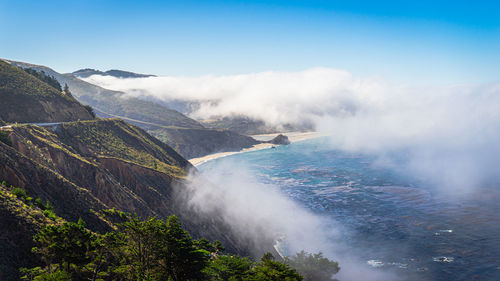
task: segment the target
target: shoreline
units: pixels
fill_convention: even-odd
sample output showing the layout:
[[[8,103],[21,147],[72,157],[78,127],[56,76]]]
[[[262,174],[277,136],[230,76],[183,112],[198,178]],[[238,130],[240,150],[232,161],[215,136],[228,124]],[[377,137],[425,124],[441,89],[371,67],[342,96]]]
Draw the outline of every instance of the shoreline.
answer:
[[[215,153],[207,155],[200,157],[188,159],[188,160],[192,165],[197,166],[209,161],[228,156],[236,154],[265,149],[268,149],[272,147],[279,146],[274,144],[268,143],[261,143],[252,146],[252,147],[242,149],[238,151],[232,151]],[[267,141],[272,139],[280,134],[286,135],[289,139],[291,143],[293,143],[301,141],[320,137],[325,136],[317,132],[290,132],[286,133],[275,133],[269,134],[249,135],[257,140],[262,141]]]

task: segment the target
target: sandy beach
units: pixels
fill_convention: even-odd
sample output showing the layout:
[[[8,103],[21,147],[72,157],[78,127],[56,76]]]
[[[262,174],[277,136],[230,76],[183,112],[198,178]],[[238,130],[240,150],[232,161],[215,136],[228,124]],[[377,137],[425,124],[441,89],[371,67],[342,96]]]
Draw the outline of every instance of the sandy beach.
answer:
[[[229,156],[234,154],[247,152],[270,148],[277,145],[267,143],[260,143],[262,144],[257,144],[251,147],[240,150],[239,151],[223,152],[211,154],[201,157],[189,159],[189,162],[195,166],[199,165],[208,161],[223,157]],[[282,133],[281,134],[286,135],[289,139],[291,143],[313,138],[324,136],[317,132],[289,132],[287,133]],[[250,135],[255,139],[261,141],[269,141],[281,133],[273,133],[272,134],[268,134]]]

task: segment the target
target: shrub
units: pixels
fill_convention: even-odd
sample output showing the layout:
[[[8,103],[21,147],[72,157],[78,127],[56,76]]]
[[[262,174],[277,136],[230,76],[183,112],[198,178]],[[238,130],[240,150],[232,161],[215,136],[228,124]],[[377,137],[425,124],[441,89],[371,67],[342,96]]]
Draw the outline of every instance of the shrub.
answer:
[[[48,218],[55,221],[57,217],[55,213],[51,210],[45,209],[47,210],[43,210],[43,214]]]
[[[84,105],[84,108],[90,113],[93,118],[97,117],[96,116],[96,115],[93,108],[89,105]]]
[[[17,197],[24,200],[26,197],[27,196],[25,191],[24,190],[20,188],[14,187],[12,191],[13,194]]]
[[[0,141],[10,146],[12,146],[12,142],[8,137],[8,133],[4,131],[0,131]]]
[[[43,202],[41,198],[36,198],[34,202],[35,206],[36,206],[43,210],[45,209],[45,204],[44,206]]]

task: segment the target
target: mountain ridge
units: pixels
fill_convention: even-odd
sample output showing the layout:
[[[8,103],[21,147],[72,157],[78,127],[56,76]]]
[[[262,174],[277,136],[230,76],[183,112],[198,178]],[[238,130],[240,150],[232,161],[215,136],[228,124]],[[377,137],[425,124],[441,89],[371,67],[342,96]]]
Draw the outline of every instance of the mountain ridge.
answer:
[[[156,75],[135,73],[128,71],[113,69],[105,71],[104,72],[99,70],[88,68],[83,68],[85,69],[80,69],[76,71],[72,72],[73,75],[80,78],[86,78],[93,75],[112,76],[118,78],[139,78],[152,77],[156,77]]]
[[[15,61],[8,61],[14,65],[20,67],[29,67],[38,71],[43,71],[49,75],[53,76],[62,84],[68,84],[74,97],[82,103],[92,105],[98,117],[111,118],[122,118],[135,125],[140,127],[171,146],[186,158],[193,158],[224,151],[233,151],[250,147],[258,142],[250,137],[219,128],[209,129],[199,122],[186,116],[179,112],[154,102],[129,96],[124,92],[109,90],[81,80],[72,74],[61,74],[48,67]]]

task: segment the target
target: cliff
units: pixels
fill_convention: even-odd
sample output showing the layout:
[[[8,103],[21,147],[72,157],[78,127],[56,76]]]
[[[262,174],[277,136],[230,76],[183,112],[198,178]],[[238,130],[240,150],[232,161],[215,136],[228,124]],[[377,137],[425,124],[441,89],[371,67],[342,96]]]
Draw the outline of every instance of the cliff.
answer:
[[[143,217],[154,216],[165,218],[172,214],[178,215],[188,231],[195,237],[203,237],[221,240],[231,252],[248,253],[242,241],[237,241],[220,218],[203,216],[188,209],[179,196],[187,184],[186,177],[189,172],[197,172],[191,164],[167,145],[154,138],[141,129],[117,119],[106,119],[58,124],[51,127],[42,127],[31,125],[19,125],[2,129],[11,141],[11,146],[0,141],[0,179],[25,190],[29,196],[36,197],[53,202],[54,211],[64,219],[74,221],[81,217],[88,223],[88,227],[95,231],[104,231],[112,227],[98,215],[98,211],[115,207],[120,210],[137,214]]]

